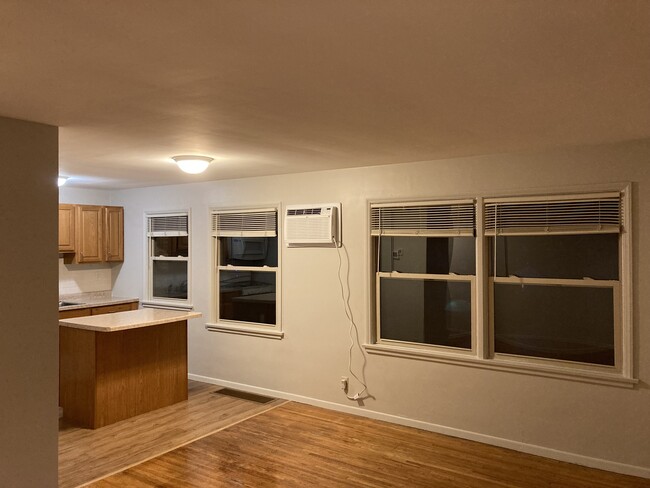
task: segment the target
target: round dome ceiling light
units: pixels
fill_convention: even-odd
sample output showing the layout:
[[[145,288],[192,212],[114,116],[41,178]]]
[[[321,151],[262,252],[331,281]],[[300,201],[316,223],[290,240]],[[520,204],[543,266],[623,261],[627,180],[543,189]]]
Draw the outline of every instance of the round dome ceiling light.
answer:
[[[187,173],[193,174],[197,174],[201,173],[206,170],[208,166],[213,160],[213,158],[203,156],[185,155],[180,156],[173,156],[172,158],[177,164],[181,170]]]

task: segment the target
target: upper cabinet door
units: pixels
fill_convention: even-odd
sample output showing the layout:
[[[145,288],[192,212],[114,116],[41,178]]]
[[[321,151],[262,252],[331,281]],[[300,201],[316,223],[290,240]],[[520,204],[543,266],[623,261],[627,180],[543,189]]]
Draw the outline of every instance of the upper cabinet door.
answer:
[[[103,234],[103,214],[101,206],[79,205],[77,209],[76,217],[77,221],[77,238],[76,261],[79,263],[96,262],[102,262],[104,257]]]
[[[75,205],[67,204],[60,204],[59,207],[58,219],[59,229],[59,253],[75,252]]]
[[[104,207],[105,236],[104,236],[106,253],[105,257],[105,261],[110,262],[119,262],[124,261],[124,211],[123,207]]]

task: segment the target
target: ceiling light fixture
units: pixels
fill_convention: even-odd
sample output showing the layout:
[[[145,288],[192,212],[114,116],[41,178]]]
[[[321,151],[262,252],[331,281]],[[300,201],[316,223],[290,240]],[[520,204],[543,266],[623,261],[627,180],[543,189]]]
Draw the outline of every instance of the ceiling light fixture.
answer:
[[[181,156],[175,156],[171,158],[175,161],[181,170],[187,173],[194,174],[201,173],[206,170],[208,166],[213,160],[213,158],[203,156],[183,155]]]
[[[58,180],[57,183],[58,187],[60,187],[64,185],[68,179],[68,177],[60,176],[58,176]]]

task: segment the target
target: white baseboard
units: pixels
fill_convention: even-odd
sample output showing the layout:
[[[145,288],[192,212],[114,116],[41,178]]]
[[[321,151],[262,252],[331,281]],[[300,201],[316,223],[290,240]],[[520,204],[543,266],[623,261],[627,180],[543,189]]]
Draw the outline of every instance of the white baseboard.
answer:
[[[289,400],[329,409],[424,430],[437,433],[483,443],[552,459],[607,471],[650,479],[650,468],[620,463],[599,458],[595,458],[549,448],[463,430],[411,419],[394,415],[359,408],[275,390],[198,375],[188,374],[189,379],[231,388],[256,394]]]

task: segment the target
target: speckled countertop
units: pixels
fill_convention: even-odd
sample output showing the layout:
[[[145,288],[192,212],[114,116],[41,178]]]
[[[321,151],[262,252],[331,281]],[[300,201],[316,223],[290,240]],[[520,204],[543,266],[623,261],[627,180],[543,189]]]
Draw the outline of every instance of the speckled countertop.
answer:
[[[158,325],[175,322],[185,321],[189,319],[201,317],[203,315],[198,312],[191,312],[146,308],[137,310],[83,317],[66,319],[61,319],[59,322],[60,326],[69,327],[100,332],[110,332]]]
[[[62,302],[72,303],[71,305],[59,306],[59,311],[63,311],[79,309],[98,306],[115,305],[140,301],[139,298],[120,297],[116,297],[112,295],[111,291],[103,291],[101,292],[94,292],[71,295],[63,295],[59,297],[59,301]]]

